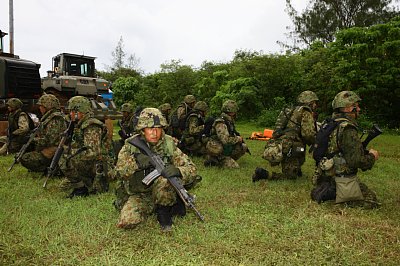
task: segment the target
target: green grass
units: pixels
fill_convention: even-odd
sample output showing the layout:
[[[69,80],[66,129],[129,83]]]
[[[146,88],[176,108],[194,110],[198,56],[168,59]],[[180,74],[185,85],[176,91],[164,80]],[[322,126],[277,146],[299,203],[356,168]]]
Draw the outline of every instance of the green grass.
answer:
[[[200,159],[194,159],[204,179],[191,193],[197,196],[197,208],[205,216],[206,222],[202,223],[191,211],[182,219],[175,219],[172,232],[162,234],[154,215],[134,230],[122,230],[115,227],[119,215],[112,205],[114,198],[113,192],[81,199],[65,200],[65,192],[58,190],[59,179],[50,180],[47,189],[42,188],[44,177],[29,172],[17,164],[11,173],[6,172],[14,159],[10,156],[0,158],[0,265],[322,265],[400,265],[400,189],[398,177],[400,156],[400,136],[381,135],[369,145],[380,151],[381,157],[372,170],[360,173],[361,179],[377,193],[382,205],[378,210],[367,210],[339,206],[332,203],[316,204],[310,200],[311,183],[310,178],[313,172],[313,163],[309,157],[303,169],[304,176],[297,180],[272,182],[263,180],[255,183],[251,183],[251,176],[258,165],[272,170],[261,157],[265,142],[247,140],[252,156],[246,155],[239,160],[240,169],[228,170],[216,168],[204,168]],[[237,127],[243,136],[250,136],[251,131],[263,131],[250,124],[241,124]]]

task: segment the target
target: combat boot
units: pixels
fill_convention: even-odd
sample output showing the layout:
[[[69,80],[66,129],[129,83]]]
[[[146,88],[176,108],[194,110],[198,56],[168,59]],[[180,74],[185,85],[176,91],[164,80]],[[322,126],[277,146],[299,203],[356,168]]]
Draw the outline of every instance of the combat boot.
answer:
[[[74,197],[87,197],[89,195],[89,191],[87,187],[83,186],[85,187],[81,187],[73,189],[73,191],[66,197],[72,199]]]
[[[258,166],[255,170],[255,172],[252,177],[252,181],[254,182],[258,181],[262,179],[268,179],[269,175],[269,173],[266,169],[259,167]]]
[[[170,231],[172,228],[172,221],[171,206],[164,206],[158,205],[156,208],[157,219],[161,227],[161,230],[167,232],[165,231]]]
[[[176,203],[171,207],[171,215],[174,216],[184,217],[186,214],[186,207],[182,199],[180,198],[178,198]]]

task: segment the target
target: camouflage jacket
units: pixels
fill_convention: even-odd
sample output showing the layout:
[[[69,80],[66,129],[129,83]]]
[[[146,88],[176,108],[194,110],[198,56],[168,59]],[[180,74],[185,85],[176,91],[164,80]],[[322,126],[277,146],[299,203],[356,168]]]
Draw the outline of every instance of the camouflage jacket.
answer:
[[[94,118],[91,115],[87,114],[75,125],[71,146],[71,150],[70,154],[75,154],[77,150],[85,146],[87,149],[79,154],[77,159],[91,161],[96,160],[100,160],[103,154],[102,147],[102,141],[105,136],[104,134],[107,134],[106,128],[103,123],[99,120]]]
[[[121,126],[125,133],[129,135],[129,134],[133,134],[135,132],[134,117],[135,119],[134,113],[132,113],[126,118],[121,120]]]
[[[17,136],[22,136],[28,134],[30,130],[28,114],[19,109],[9,114],[8,118],[8,122],[10,129],[11,134]]]
[[[235,128],[234,122],[232,118],[228,115],[226,113],[222,113],[221,116],[214,121],[211,132],[211,137],[212,139],[220,141],[223,145],[232,145],[241,142],[241,138],[237,132]]]
[[[151,151],[161,156],[165,164],[172,164],[178,168],[183,176],[181,178],[184,185],[193,181],[197,173],[196,167],[190,158],[179,149],[172,137],[163,133],[162,137],[156,145],[148,145]],[[127,139],[118,156],[118,160],[115,169],[116,178],[122,179],[125,183],[126,190],[133,185],[128,183],[133,183],[138,186],[141,186],[141,180],[132,180],[132,177],[138,172],[142,172],[145,170],[140,168],[140,164],[137,160],[135,155],[141,153],[141,151],[129,143],[128,140],[137,136],[135,135],[128,139]],[[132,191],[137,191],[137,188],[131,188]],[[140,176],[144,178],[144,175]]]
[[[184,134],[185,136],[200,137],[200,134],[203,132],[204,128],[204,118],[201,114],[200,111],[192,111],[188,116],[186,120],[186,126]]]
[[[41,119],[39,132],[37,136],[34,138],[35,148],[38,152],[48,147],[57,147],[62,137],[62,133],[66,130],[67,126],[63,114],[57,110],[53,109],[46,112]]]
[[[316,128],[314,119],[312,111],[308,106],[296,106],[289,120],[286,128],[284,131],[282,138],[288,138],[292,140],[301,142],[304,144],[310,145],[315,142]]]
[[[333,113],[332,118],[336,120],[339,119],[343,121],[333,132],[330,136],[328,149],[328,153],[333,154],[338,158],[344,158],[344,165],[342,165],[344,175],[349,175],[356,174],[359,169],[366,170],[371,169],[375,162],[374,156],[372,154],[366,153],[362,145],[362,142],[358,134],[358,126],[355,120],[347,115],[338,113]]]

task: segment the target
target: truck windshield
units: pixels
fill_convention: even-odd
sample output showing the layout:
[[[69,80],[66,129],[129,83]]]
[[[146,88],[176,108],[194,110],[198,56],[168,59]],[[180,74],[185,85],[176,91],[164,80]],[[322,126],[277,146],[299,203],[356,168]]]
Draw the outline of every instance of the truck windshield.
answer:
[[[94,75],[94,60],[90,59],[80,58],[69,57],[65,57],[64,60],[64,71],[69,75],[80,76],[89,77],[93,77]],[[59,58],[56,58],[54,64],[55,62],[55,66],[59,66]]]

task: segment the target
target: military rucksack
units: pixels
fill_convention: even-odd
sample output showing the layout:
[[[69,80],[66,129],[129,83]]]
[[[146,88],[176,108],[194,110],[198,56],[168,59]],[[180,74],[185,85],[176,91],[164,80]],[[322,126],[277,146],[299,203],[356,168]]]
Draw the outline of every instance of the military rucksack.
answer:
[[[189,106],[185,103],[183,103],[175,109],[171,115],[171,126],[174,131],[176,129],[183,130],[185,129],[186,121],[187,116],[190,110]],[[180,107],[184,107],[185,111],[183,115],[179,118],[178,117],[178,110]]]
[[[315,143],[313,149],[313,157],[317,164],[325,157],[327,156],[326,154],[328,150],[329,140],[330,136],[335,129],[344,120],[335,120],[331,118],[326,118],[328,119],[325,119],[321,126],[319,130],[316,134],[316,138]],[[328,157],[330,157],[329,154]]]

